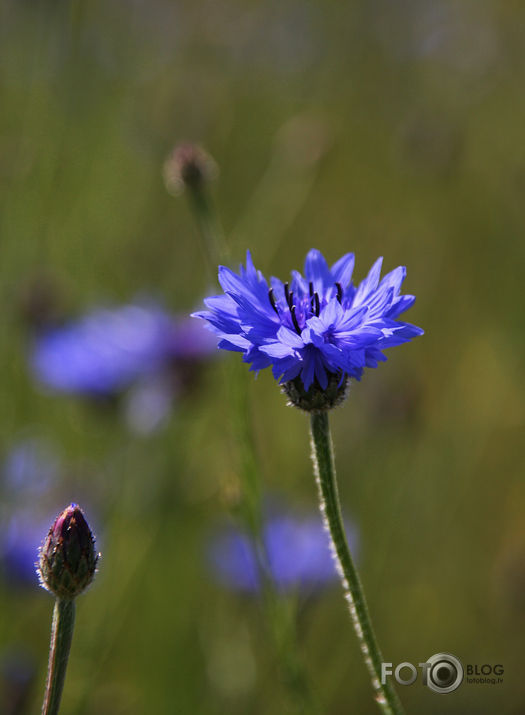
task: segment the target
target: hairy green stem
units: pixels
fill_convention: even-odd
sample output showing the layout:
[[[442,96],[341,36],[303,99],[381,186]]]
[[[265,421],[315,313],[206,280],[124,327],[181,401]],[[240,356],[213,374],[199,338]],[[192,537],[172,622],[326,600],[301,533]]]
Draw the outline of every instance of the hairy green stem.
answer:
[[[57,715],[59,710],[73,634],[75,617],[75,601],[57,598],[54,606],[46,686],[42,711],[42,715]]]
[[[328,412],[312,412],[310,424],[313,457],[322,515],[331,538],[332,549],[338,570],[354,628],[358,638],[365,663],[370,674],[377,703],[385,715],[403,715],[404,711],[395,691],[389,682],[381,684],[381,666],[383,659],[373,629],[360,579],[352,559],[347,541],[340,506]]]

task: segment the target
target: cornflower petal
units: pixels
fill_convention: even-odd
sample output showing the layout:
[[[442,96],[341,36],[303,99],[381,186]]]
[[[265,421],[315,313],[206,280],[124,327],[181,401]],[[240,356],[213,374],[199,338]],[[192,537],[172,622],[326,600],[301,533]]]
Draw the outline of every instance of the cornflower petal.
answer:
[[[354,306],[361,305],[370,294],[375,291],[378,285],[381,268],[383,260],[383,257],[379,257],[373,265],[365,279],[359,284],[354,300]]]
[[[340,283],[343,289],[347,288],[351,281],[353,271],[355,263],[355,255],[351,253],[346,254],[335,263],[333,265],[331,269],[331,273],[336,282]]]
[[[335,282],[325,259],[319,250],[313,249],[308,252],[305,262],[304,271],[307,282],[313,282],[314,290],[318,292],[323,292],[324,288],[330,286]]]

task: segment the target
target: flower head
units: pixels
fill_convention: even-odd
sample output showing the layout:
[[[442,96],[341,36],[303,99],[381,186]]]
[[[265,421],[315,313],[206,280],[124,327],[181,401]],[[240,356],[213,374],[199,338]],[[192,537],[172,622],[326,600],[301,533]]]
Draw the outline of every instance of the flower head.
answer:
[[[353,282],[354,254],[346,254],[330,268],[319,250],[312,249],[305,259],[304,276],[293,270],[291,280],[285,283],[272,276],[269,284],[260,272],[255,269],[249,251],[245,266],[241,266],[238,274],[223,266],[219,267],[219,281],[225,294],[209,298],[204,302],[209,310],[196,313],[195,317],[204,318],[220,339],[219,348],[242,352],[244,361],[251,364],[251,370],[257,371],[271,366],[274,377],[282,383],[294,381],[296,389],[309,391],[312,385],[324,392],[332,385],[342,385],[348,377],[360,379],[365,367],[377,367],[378,362],[387,360],[382,351],[386,348],[401,344],[424,332],[420,328],[396,319],[416,300],[412,295],[399,295],[406,272],[404,267],[398,267],[380,280],[382,258],[377,260],[364,280],[356,287]]]

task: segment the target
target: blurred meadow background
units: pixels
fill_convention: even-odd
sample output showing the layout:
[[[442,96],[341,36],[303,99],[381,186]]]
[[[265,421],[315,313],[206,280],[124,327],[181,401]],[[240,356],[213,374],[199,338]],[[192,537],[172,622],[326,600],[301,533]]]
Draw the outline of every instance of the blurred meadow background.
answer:
[[[177,360],[176,379],[170,369],[99,391],[46,384],[35,365],[35,350],[49,329],[72,324],[97,310],[152,303],[177,320],[200,307],[204,296],[219,292],[208,268],[186,197],[167,193],[161,168],[177,142],[196,141],[212,155],[220,170],[210,189],[236,265],[250,247],[257,268],[282,278],[301,266],[308,248],[317,247],[333,262],[349,250],[356,253],[355,279],[361,280],[378,255],[385,256],[385,271],[407,265],[405,291],[418,297],[407,318],[425,329],[426,335],[390,353],[388,362],[368,371],[332,419],[342,502],[356,539],[360,570],[385,659],[419,663],[438,651],[451,652],[467,663],[504,664],[503,685],[463,685],[452,695],[437,695],[418,683],[397,689],[409,713],[524,713],[525,705],[523,634],[525,625],[525,550],[523,466],[523,270],[525,250],[525,10],[518,2],[425,0],[332,2],[249,2],[4,0],[0,7],[0,288],[3,309],[0,324],[0,713],[7,715],[40,712],[53,599],[39,587],[31,565],[54,516],[73,499],[84,507],[103,557],[94,586],[78,600],[77,622],[62,709],[74,715],[274,714],[300,711],[287,687],[259,595],[211,569],[210,545],[238,518],[243,450],[228,380],[239,356],[208,351]],[[377,711],[337,581],[284,592],[307,678],[323,713],[371,715]],[[309,517],[317,511],[305,415],[288,407],[269,373],[254,378],[243,369],[234,372],[240,392],[246,392],[266,503],[277,503],[283,513]],[[103,342],[124,326],[118,312],[95,330]],[[76,357],[65,355],[64,371],[74,370]]]

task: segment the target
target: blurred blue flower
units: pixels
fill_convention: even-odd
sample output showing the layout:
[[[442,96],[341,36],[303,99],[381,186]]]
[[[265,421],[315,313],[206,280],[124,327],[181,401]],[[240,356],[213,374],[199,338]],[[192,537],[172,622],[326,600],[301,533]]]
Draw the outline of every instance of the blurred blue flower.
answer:
[[[37,585],[35,573],[35,564],[38,554],[38,549],[49,528],[50,520],[53,515],[53,508],[46,511],[48,495],[56,489],[60,470],[60,459],[49,444],[38,437],[26,435],[14,443],[3,459],[0,469],[0,572],[9,585]]]
[[[364,367],[377,367],[379,361],[384,361],[383,349],[401,344],[424,332],[420,328],[396,319],[414,303],[414,296],[399,294],[406,272],[405,267],[399,267],[389,273],[379,282],[382,258],[376,261],[365,280],[355,287],[352,281],[354,254],[346,254],[330,268],[320,251],[313,249],[307,254],[303,276],[294,270],[290,284],[271,277],[271,288],[260,271],[256,271],[248,250],[245,268],[242,264],[238,275],[222,265],[219,269],[219,281],[225,294],[209,298],[204,302],[209,309],[193,315],[208,320],[212,331],[220,338],[219,348],[242,352],[244,361],[251,364],[251,370],[257,371],[271,366],[275,378],[283,383],[300,376],[306,391],[316,381],[323,390],[327,388],[330,376],[361,378]]]
[[[329,541],[319,514],[314,514],[300,517],[280,514],[267,518],[263,528],[263,541],[266,552],[270,574],[277,587],[283,591],[295,589],[314,589],[337,579],[337,575],[329,547]],[[252,540],[244,531],[231,527],[225,527],[214,535],[209,550],[209,557],[213,572],[220,583],[237,590],[251,592],[257,591],[260,586],[260,568]],[[355,551],[357,547],[357,532],[350,523],[346,522],[347,535]]]
[[[68,393],[103,397],[113,395],[125,389],[138,379],[149,376],[180,362],[203,360],[217,350],[204,330],[195,330],[187,319],[175,319],[156,304],[136,303],[113,308],[94,310],[79,320],[59,327],[49,328],[36,337],[30,358],[32,370],[40,382],[55,390]]]
[[[35,517],[34,509],[16,510],[0,528],[0,567],[3,577],[10,586],[38,586],[38,579],[36,575],[35,566],[38,559],[38,550],[49,529],[55,515],[51,510],[46,516]]]
[[[66,470],[60,456],[46,440],[35,435],[24,434],[20,439],[14,442],[0,464],[0,578],[10,587],[22,587],[37,588],[38,584],[35,568],[39,548],[58,512],[65,502],[82,499],[83,503],[88,503],[90,514],[95,514],[95,525],[97,521],[97,509],[92,506],[94,500],[98,502],[97,489],[93,482],[86,488],[81,475],[77,478],[69,474],[70,468]],[[67,470],[68,474],[67,484],[60,478]]]

